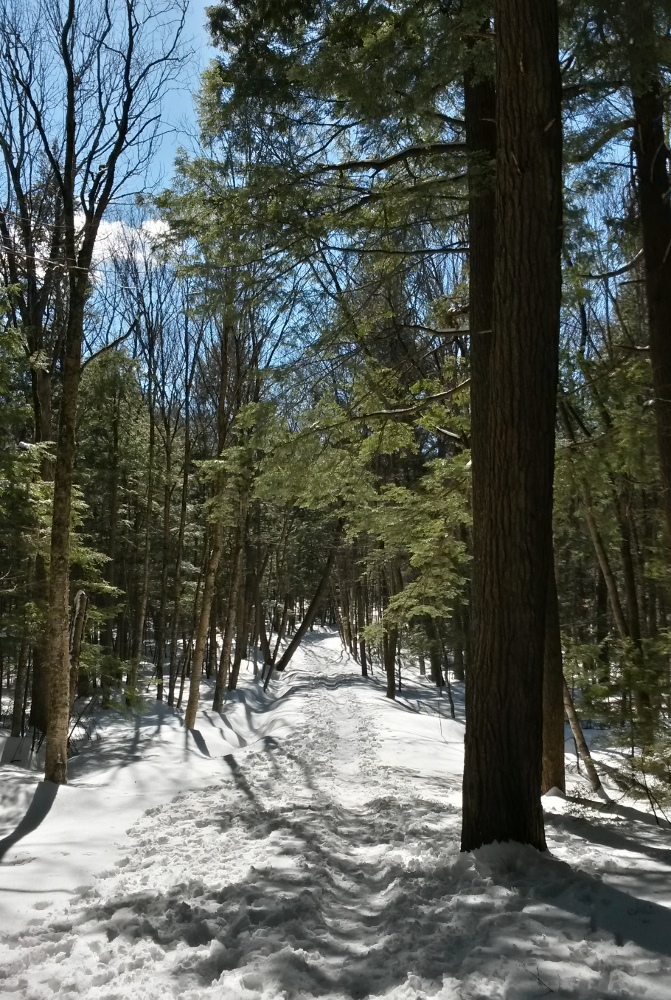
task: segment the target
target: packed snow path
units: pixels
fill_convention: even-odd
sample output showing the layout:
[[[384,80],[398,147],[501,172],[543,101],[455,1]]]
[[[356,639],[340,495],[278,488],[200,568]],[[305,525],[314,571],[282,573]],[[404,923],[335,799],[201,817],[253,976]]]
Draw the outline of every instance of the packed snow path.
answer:
[[[33,998],[236,1000],[384,997],[479,1000],[543,998],[671,998],[671,849],[668,835],[636,810],[601,813],[588,806],[559,805],[547,816],[551,857],[514,845],[495,846],[465,856],[458,852],[463,723],[449,721],[446,701],[416,678],[400,704],[386,701],[380,683],[362,680],[333,635],[317,633],[307,641],[287,673],[264,696],[248,674],[221,719],[202,707],[197,738],[185,735],[176,715],[165,712],[144,729],[140,724],[130,748],[118,743],[113,769],[105,768],[105,744],[129,728],[114,730],[76,759],[65,814],[59,797],[39,829],[16,844],[6,855],[1,874],[12,871],[11,891],[35,890],[33,865],[48,865],[45,847],[67,821],[80,835],[79,851],[87,851],[87,822],[95,828],[121,782],[126,799],[133,784],[151,798],[151,775],[181,767],[185,791],[143,812],[120,842],[125,852],[108,856],[108,867],[46,908],[48,896],[18,932],[4,910],[0,956],[0,995]],[[55,850],[50,861],[58,869],[61,852]]]

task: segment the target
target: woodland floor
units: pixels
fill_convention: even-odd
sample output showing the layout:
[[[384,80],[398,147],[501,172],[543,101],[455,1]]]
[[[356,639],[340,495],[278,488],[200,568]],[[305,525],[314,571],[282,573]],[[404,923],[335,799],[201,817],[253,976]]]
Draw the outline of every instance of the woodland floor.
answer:
[[[671,996],[671,836],[640,807],[547,799],[548,856],[516,845],[497,845],[464,856],[458,853],[463,724],[461,691],[456,687],[457,721],[450,721],[447,700],[416,675],[395,704],[385,699],[380,676],[364,682],[332,633],[315,632],[303,645],[287,672],[263,694],[248,671],[220,717],[208,711],[209,690],[205,686],[197,738],[185,733],[179,714],[152,701],[136,716],[108,713],[81,743],[68,786],[57,790],[40,782],[38,772],[6,763],[1,767],[0,837],[35,830],[0,845],[0,996],[34,998],[245,1000],[382,997],[457,1000],[530,1000],[540,997],[668,1000]],[[573,777],[571,792],[585,795],[580,779]]]

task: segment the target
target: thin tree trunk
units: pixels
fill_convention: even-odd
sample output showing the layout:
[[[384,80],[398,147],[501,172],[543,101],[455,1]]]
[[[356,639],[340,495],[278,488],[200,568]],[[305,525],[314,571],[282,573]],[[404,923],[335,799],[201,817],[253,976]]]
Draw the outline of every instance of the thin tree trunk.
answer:
[[[368,674],[367,661],[366,642],[363,634],[363,630],[366,625],[364,596],[363,591],[363,583],[360,579],[357,583],[357,621],[359,641],[359,654],[362,676],[367,678]]]
[[[336,557],[338,546],[335,542],[330,550],[318,588],[304,616],[291,641],[282,655],[278,663],[273,666],[277,672],[282,672],[287,666],[305,634],[311,626],[319,608],[327,594],[332,570]],[[269,671],[264,684],[264,690],[267,688],[272,671]]]
[[[214,528],[213,541],[204,576],[202,601],[197,623],[195,643],[190,679],[189,696],[185,716],[185,727],[192,731],[195,727],[199,697],[204,649],[214,592],[218,567],[222,549],[223,535],[222,525],[219,521]]]
[[[235,561],[232,567],[232,576],[229,582],[229,591],[226,603],[226,615],[222,635],[222,647],[215,677],[215,685],[213,697],[213,711],[222,712],[230,666],[235,629],[237,606],[237,601],[234,605],[231,600],[233,579],[235,572]]]
[[[390,624],[383,632],[383,653],[386,678],[386,698],[395,699],[395,667],[399,641],[399,632],[396,624]],[[391,564],[387,571],[387,590],[388,598],[392,597],[402,590],[402,579],[397,565]]]
[[[118,491],[119,469],[119,424],[120,420],[119,405],[119,393],[115,391],[114,406],[114,413],[112,423],[112,440],[111,475],[109,501],[110,506],[109,523],[109,534],[107,552],[109,558],[108,581],[114,587],[116,579],[116,559],[118,524]],[[106,636],[105,643],[109,655],[113,654],[114,646],[114,618],[111,612],[106,627]],[[117,599],[112,594],[108,599],[110,610],[114,605]]]
[[[610,675],[609,660],[609,652],[607,640],[608,634],[608,593],[603,573],[597,561],[596,570],[597,577],[596,586],[596,640],[599,651],[599,661],[602,665],[603,669],[600,677],[598,678],[600,682],[608,681]]]
[[[153,366],[152,353],[150,351],[148,400],[149,412],[149,440],[148,473],[145,514],[145,525],[142,574],[134,627],[130,674],[128,680],[131,691],[134,692],[137,686],[139,664],[143,651],[143,643],[149,587],[149,574],[154,475],[155,433],[155,422],[153,384]]]
[[[47,729],[49,710],[49,689],[47,637],[44,631],[40,631],[33,645],[32,691],[30,713],[30,723],[45,734]],[[45,443],[53,441],[52,418],[52,394],[51,373],[40,366],[31,368],[32,393],[34,412],[34,433],[36,443]],[[35,604],[44,611],[48,606],[49,585],[47,567],[44,557],[38,553],[35,557],[33,588]],[[29,323],[29,332],[34,335],[40,331],[33,341],[28,340],[31,352],[37,355],[44,345],[42,321],[36,322],[37,304],[29,302],[29,312],[33,322]],[[48,454],[43,454],[40,464],[40,478],[47,483],[54,480],[54,461]],[[30,271],[30,260],[27,265]]]
[[[269,641],[265,626],[265,616],[260,588],[263,577],[271,555],[271,550],[268,549],[257,572],[254,576],[253,581],[253,590],[256,607],[256,627],[259,639],[263,661],[262,675],[270,669],[272,660]],[[257,536],[260,529],[258,525],[258,506],[257,509]]]
[[[554,787],[565,791],[563,674],[562,654],[559,611],[555,567],[551,564],[548,583],[543,680],[543,753],[541,791],[542,795]]]
[[[463,608],[458,607],[455,611],[453,618],[455,626],[454,665],[453,666],[454,676],[457,681],[463,682],[465,675],[464,659],[465,631]]]
[[[17,737],[22,735],[25,690],[28,671],[28,644],[25,635],[21,639],[17,667],[11,726],[11,737]]]
[[[579,754],[584,763],[592,789],[607,799],[608,797],[604,791],[582,731],[581,727],[568,686],[564,680],[563,685],[563,695],[564,707]]]
[[[247,653],[248,626],[251,595],[250,586],[252,585],[248,577],[245,586],[238,586],[238,604],[236,616],[236,630],[235,653],[227,687],[229,691],[236,689],[242,660]]]
[[[439,645],[438,631],[435,622],[431,617],[427,616],[424,620],[424,627],[428,642],[428,647],[430,667],[430,674],[433,684],[440,688],[444,687],[444,681],[441,664],[441,653]]]
[[[264,669],[270,667],[272,660],[268,636],[266,632],[263,605],[260,596],[258,578],[255,583],[256,603],[256,617],[257,627],[263,662]]]
[[[61,784],[67,782],[67,747],[70,710],[69,687],[69,567],[71,510],[76,446],[76,417],[81,368],[81,360],[87,281],[78,271],[70,279],[70,297],[62,375],[62,384],[51,527],[49,597],[47,636],[49,693],[49,712],[46,744],[45,779]]]
[[[239,592],[243,570],[244,540],[242,536],[245,529],[246,519],[243,514],[242,520],[238,523],[232,561],[225,630],[222,642],[222,648],[216,680],[213,702],[213,711],[218,712],[222,711],[226,688],[230,667],[233,638],[235,631]]]
[[[628,632],[637,649],[642,653],[640,613],[632,548],[632,540],[631,523],[628,511],[622,509],[625,502],[619,493],[615,498],[617,517],[620,533],[620,548],[622,559],[622,563],[625,599],[627,610]]]
[[[386,697],[395,701],[395,671],[396,655],[398,636],[398,630],[396,626],[392,625],[385,629],[383,636],[383,655],[386,678]]]
[[[450,713],[453,720],[456,718],[455,707],[453,699],[451,685],[449,677],[449,663],[447,651],[445,646],[442,626],[439,621],[437,628],[441,646],[442,656],[442,660],[446,690],[450,708]]]
[[[288,618],[288,611],[291,598],[288,593],[285,598],[276,641],[272,656],[273,662],[276,660],[280,645],[285,634]]]
[[[70,714],[73,708],[78,685],[81,651],[88,608],[88,598],[85,592],[80,589],[75,597],[69,644],[70,668]]]
[[[616,581],[595,519],[592,510],[589,495],[585,500],[585,513],[588,530],[606,586],[615,623],[619,634],[622,639],[630,639],[628,625],[620,600]]]
[[[180,685],[177,703],[177,709],[181,709],[186,675],[190,672],[193,648],[192,639],[189,639],[188,646],[184,640],[183,645],[183,656],[182,667],[180,675]]]
[[[188,497],[190,450],[190,430],[189,399],[187,391],[185,402],[185,427],[184,464],[182,480],[182,489],[178,535],[172,600],[173,610],[171,620],[168,705],[174,706],[174,696],[177,673],[177,638],[179,623],[179,609],[181,593],[181,576],[187,513]]]
[[[217,626],[219,611],[218,606],[220,603],[215,593],[212,603],[210,615],[208,646],[207,654],[206,675],[207,679],[211,679],[212,676],[216,676],[217,664]]]
[[[48,725],[49,705],[49,686],[47,637],[44,630],[39,630],[37,638],[32,647],[33,653],[32,686],[30,712],[30,724],[45,734]],[[34,599],[37,606],[43,609],[47,603],[49,586],[47,567],[44,558],[38,553],[35,557],[35,570],[33,588]]]
[[[163,701],[166,616],[168,593],[168,559],[170,543],[171,487],[172,447],[166,444],[166,460],[163,513],[163,533],[161,574],[159,608],[156,627],[156,649],[155,653],[157,677],[157,701]],[[165,439],[169,440],[167,430]]]

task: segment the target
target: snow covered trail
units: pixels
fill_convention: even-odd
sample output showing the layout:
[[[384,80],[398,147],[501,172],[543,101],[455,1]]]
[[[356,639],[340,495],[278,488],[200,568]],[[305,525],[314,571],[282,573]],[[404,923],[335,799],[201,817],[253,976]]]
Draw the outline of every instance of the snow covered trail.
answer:
[[[175,746],[180,746],[189,788],[141,813],[123,840],[125,852],[112,867],[14,933],[6,922],[0,953],[0,996],[33,998],[251,1000],[377,997],[458,1000],[530,1000],[550,995],[578,1000],[668,1000],[671,996],[671,850],[668,831],[653,826],[636,810],[602,813],[591,807],[553,803],[547,818],[552,857],[515,845],[497,845],[463,856],[458,851],[463,729],[428,685],[415,678],[399,704],[386,701],[382,684],[362,680],[333,635],[316,632],[304,645],[287,673],[273,681],[266,697],[249,678],[227,705],[223,719],[203,709],[197,743],[166,721],[162,741],[146,739],[143,757],[114,772],[80,764],[91,811],[121,782],[157,780],[161,760],[175,767]],[[18,869],[30,887],[33,845],[60,821],[49,814],[42,827],[15,846],[30,859]],[[70,817],[84,829],[85,814]]]

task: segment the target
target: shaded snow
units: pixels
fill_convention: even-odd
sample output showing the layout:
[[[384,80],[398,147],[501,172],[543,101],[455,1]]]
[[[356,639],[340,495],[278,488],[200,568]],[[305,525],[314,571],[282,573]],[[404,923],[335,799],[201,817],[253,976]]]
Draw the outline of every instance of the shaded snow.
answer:
[[[458,854],[463,724],[449,719],[447,701],[416,677],[396,704],[385,700],[382,684],[360,679],[357,666],[342,654],[337,636],[316,632],[289,667],[264,696],[248,674],[220,717],[201,710],[197,739],[184,733],[177,715],[157,705],[129,733],[127,721],[111,720],[94,743],[74,760],[72,784],[60,791],[41,825],[9,850],[1,867],[0,995],[32,998],[243,1000],[380,997],[456,1000],[530,1000],[551,995],[579,1000],[671,998],[671,849],[669,834],[636,808],[613,808],[549,798],[546,819],[551,856],[515,845],[496,845],[467,855]],[[5,765],[2,776],[7,795],[4,826],[11,829],[29,801],[37,778]]]

